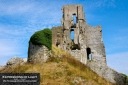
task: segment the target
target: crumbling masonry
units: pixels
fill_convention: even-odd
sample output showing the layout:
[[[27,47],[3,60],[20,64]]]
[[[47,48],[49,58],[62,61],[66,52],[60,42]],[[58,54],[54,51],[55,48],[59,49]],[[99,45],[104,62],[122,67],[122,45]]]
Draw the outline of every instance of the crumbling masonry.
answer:
[[[94,27],[87,24],[86,23],[86,19],[85,19],[82,5],[66,5],[62,7],[63,16],[61,21],[62,25],[63,26],[57,27],[53,27],[52,30],[53,37],[52,38],[52,43],[58,47],[63,49],[68,52],[73,56],[80,61],[85,64],[102,77],[109,81],[113,83],[116,83],[120,85],[124,85],[123,81],[123,77],[118,73],[107,66],[106,59],[105,48],[102,39],[102,31],[101,26],[98,26]],[[74,32],[74,37],[72,40],[71,36],[72,38],[71,33]]]

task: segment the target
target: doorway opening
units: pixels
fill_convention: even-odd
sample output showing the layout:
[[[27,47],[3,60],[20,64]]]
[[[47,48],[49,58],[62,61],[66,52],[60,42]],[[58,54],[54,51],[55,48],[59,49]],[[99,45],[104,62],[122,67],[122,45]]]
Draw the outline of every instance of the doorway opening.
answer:
[[[92,58],[91,49],[89,48],[86,49],[87,53],[87,58],[88,60],[92,60]]]

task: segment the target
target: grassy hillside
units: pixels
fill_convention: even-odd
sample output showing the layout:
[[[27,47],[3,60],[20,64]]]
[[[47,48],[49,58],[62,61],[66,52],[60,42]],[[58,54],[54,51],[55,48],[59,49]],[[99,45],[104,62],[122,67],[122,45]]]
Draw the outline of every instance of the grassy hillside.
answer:
[[[41,85],[113,85],[112,83],[108,82],[102,78],[97,75],[97,74],[92,71],[87,67],[78,61],[76,60],[71,56],[67,53],[60,49],[54,46],[52,47],[53,51],[52,49],[52,54],[53,54],[48,61],[42,64],[33,64],[27,63],[21,66],[19,66],[15,68],[8,70],[6,70],[6,72],[19,73],[32,73],[30,72],[35,73],[40,73],[41,81],[40,80]]]

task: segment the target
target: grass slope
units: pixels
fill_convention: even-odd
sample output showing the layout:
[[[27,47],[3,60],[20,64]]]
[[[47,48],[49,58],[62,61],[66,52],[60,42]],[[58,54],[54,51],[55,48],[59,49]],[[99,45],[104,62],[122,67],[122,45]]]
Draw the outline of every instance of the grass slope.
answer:
[[[46,62],[42,64],[33,64],[27,63],[21,66],[19,66],[15,68],[11,69],[8,71],[6,72],[17,73],[40,73],[40,77],[41,79],[40,84],[43,85],[113,85],[112,83],[108,82],[99,76],[87,67],[75,59],[67,53],[64,51],[54,46],[51,48],[53,49],[52,52],[52,57]]]

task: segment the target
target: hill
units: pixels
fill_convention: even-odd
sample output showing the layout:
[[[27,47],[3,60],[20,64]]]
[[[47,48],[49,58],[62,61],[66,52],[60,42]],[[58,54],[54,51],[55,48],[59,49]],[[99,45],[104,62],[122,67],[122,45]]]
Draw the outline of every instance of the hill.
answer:
[[[106,80],[97,75],[96,73],[91,70],[83,64],[75,59],[70,55],[64,51],[54,46],[52,46],[52,57],[50,57],[48,61],[42,64],[38,64],[26,63],[22,65],[20,65],[14,68],[9,67],[4,69],[5,70],[1,70],[0,73],[2,72],[11,73],[40,73],[40,85],[115,85],[111,83],[106,81]]]

